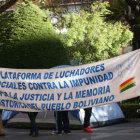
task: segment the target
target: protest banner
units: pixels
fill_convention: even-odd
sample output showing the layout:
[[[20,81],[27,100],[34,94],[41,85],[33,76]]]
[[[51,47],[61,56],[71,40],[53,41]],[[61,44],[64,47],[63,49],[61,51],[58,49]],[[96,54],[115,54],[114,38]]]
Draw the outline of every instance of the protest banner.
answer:
[[[85,65],[76,66],[64,68],[54,69],[18,69],[0,68],[0,109],[4,109],[22,111],[37,111],[56,110],[60,111],[67,110],[73,110],[82,108],[86,108],[94,106],[107,104],[124,100],[136,97],[140,95],[140,49],[135,51],[134,51],[114,58],[99,62]]]

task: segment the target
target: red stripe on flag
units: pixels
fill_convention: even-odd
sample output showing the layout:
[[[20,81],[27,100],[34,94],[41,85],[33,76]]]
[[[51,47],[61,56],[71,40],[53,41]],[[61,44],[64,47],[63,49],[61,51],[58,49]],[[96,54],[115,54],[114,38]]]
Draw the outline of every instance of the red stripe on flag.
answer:
[[[130,78],[126,81],[121,84],[120,87],[124,86],[125,84],[132,80],[134,80],[134,77]]]

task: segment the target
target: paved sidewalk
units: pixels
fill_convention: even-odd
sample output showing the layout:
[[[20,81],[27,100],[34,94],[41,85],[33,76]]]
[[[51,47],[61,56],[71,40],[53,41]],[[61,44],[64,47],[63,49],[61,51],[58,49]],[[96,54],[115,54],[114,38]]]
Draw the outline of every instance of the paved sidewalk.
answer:
[[[28,140],[32,139],[43,140],[80,140],[140,140],[140,122],[126,122],[128,123],[124,123],[108,126],[96,128],[94,128],[94,132],[89,134],[86,133],[81,130],[72,130],[72,132],[70,135],[54,136],[51,135],[51,130],[40,130],[39,136],[34,138],[28,136],[29,130],[27,129],[19,129],[7,128],[5,129],[6,133],[6,136],[2,138],[1,136],[0,139],[1,140]]]

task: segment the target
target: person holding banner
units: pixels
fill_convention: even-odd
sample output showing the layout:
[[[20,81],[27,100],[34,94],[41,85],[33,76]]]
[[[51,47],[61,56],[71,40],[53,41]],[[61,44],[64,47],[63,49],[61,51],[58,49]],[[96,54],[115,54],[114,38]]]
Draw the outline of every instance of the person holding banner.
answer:
[[[0,136],[5,136],[3,125],[2,120],[2,110],[0,110]]]
[[[83,131],[91,133],[92,131],[93,133],[93,130],[90,126],[90,120],[92,109],[93,108],[86,108],[84,109],[85,113],[84,122],[83,127]]]
[[[36,120],[36,119],[38,112],[28,112],[28,114],[30,121],[31,127],[29,135],[33,137],[37,137],[39,133],[38,132],[38,127],[35,120]]]
[[[52,135],[59,135],[66,134],[70,134],[71,131],[70,130],[69,122],[68,111],[57,111],[55,112],[56,126],[56,130],[52,132]],[[64,131],[63,133],[61,132]]]

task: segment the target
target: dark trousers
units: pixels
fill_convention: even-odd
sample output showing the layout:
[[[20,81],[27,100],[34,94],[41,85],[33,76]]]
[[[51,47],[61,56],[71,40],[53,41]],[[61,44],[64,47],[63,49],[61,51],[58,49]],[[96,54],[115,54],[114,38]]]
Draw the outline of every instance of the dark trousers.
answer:
[[[29,112],[28,115],[31,123],[31,127],[30,132],[32,135],[33,133],[38,134],[38,127],[35,120],[36,120],[36,115],[37,117],[38,112]]]
[[[84,108],[85,114],[83,127],[87,127],[90,126],[90,120],[92,109],[93,108],[86,108],[85,110]]]
[[[68,133],[69,131],[70,133],[69,120],[68,115],[68,111],[57,111],[56,114],[56,128],[57,126],[56,131],[57,129],[58,133],[61,133],[64,129],[64,132]]]

